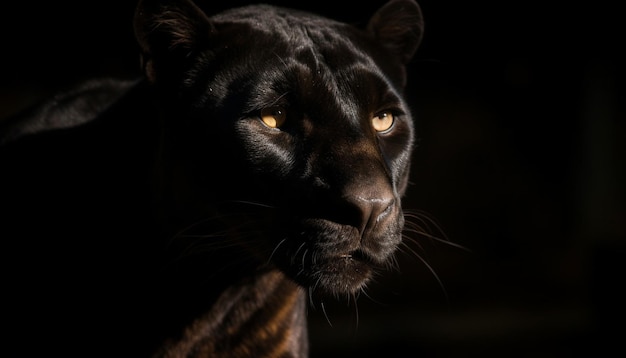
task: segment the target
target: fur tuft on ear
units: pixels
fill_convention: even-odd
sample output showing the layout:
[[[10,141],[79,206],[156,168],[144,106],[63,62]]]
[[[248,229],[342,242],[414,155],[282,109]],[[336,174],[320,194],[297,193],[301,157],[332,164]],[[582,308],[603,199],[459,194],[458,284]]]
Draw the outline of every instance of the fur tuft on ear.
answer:
[[[377,40],[399,57],[400,60],[404,65],[410,61],[421,42],[423,34],[424,24],[421,9],[415,0],[390,0],[377,11],[371,18],[367,26],[367,30],[374,35]]]
[[[184,60],[191,53],[198,43],[208,38],[212,28],[211,24],[205,13],[190,0],[169,1],[159,0],[140,0],[135,11],[134,26],[135,36],[141,50],[142,60],[142,66],[147,77],[152,82],[158,82],[163,66],[174,66]]]

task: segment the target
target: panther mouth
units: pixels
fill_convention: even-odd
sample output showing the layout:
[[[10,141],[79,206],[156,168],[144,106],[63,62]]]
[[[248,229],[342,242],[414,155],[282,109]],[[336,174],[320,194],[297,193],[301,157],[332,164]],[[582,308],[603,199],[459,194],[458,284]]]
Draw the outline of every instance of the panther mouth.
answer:
[[[320,260],[311,266],[311,270],[307,270],[304,274],[306,284],[305,285],[321,293],[334,295],[338,294],[353,293],[357,292],[365,286],[371,279],[378,265],[370,258],[366,254],[359,250],[347,252]]]
[[[360,262],[365,264],[373,268],[375,268],[381,265],[379,261],[374,259],[373,257],[360,249],[356,250],[341,254],[338,256],[340,259],[349,260]]]
[[[303,287],[309,289],[315,293],[337,295],[357,293],[368,284],[379,269],[383,269],[390,253],[387,247],[378,243],[390,239],[386,236],[363,236],[359,230],[352,226],[342,225],[330,221],[306,220],[289,233],[288,238],[277,244],[278,249],[273,251],[272,257],[275,264],[288,276]]]

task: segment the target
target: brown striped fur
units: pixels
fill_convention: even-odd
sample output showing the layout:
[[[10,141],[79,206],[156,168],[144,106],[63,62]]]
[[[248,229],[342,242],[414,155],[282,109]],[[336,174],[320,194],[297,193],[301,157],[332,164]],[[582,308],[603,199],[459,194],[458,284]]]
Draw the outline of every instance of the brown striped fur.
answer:
[[[248,278],[226,290],[208,313],[198,319],[186,328],[181,340],[167,345],[163,352],[157,355],[164,358],[203,357],[227,357],[231,358],[264,357],[269,358],[306,357],[308,348],[306,321],[306,300],[303,289],[288,279],[279,271],[271,270]]]

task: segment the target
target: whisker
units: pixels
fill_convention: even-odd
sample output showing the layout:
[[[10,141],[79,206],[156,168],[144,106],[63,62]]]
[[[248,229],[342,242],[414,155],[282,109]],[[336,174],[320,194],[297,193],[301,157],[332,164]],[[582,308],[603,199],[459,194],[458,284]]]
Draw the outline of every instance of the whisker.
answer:
[[[303,253],[301,266],[304,270],[305,264],[305,258],[308,252],[308,249],[305,249],[304,253]]]
[[[406,219],[404,232],[407,232],[417,234],[430,240],[445,244],[467,252],[471,252],[470,248],[465,247],[450,240],[441,227],[428,213],[417,210],[411,210],[409,211],[405,211],[404,215]],[[414,241],[416,245],[422,248],[419,242]],[[437,231],[438,235],[432,234]],[[412,221],[416,219],[419,223]]]
[[[274,248],[268,259],[266,263],[266,265],[268,265],[270,264],[272,259],[274,255],[278,249],[287,239],[288,238],[283,238]]]
[[[186,226],[173,235],[171,240],[174,241],[181,237],[192,237],[198,234],[189,233],[193,230],[199,230],[204,224],[214,224],[226,226],[223,232],[229,231],[233,220],[228,220],[232,218],[245,218],[249,216],[255,217],[257,211],[252,211],[248,214],[240,208],[234,211],[228,210],[222,210],[217,214],[204,218],[198,220]],[[243,200],[231,200],[215,204],[219,208],[232,203],[243,204],[253,207],[256,207],[266,209],[275,209],[274,206],[258,202]],[[235,221],[240,225],[243,221],[247,224],[262,223],[263,221],[256,219],[251,220],[249,219],[244,221],[240,220]],[[215,233],[210,233],[208,237],[215,235]]]
[[[295,261],[296,256],[297,258],[298,253],[306,244],[306,242],[302,242],[301,244],[292,256],[291,264],[292,262],[292,265]]]
[[[361,288],[360,291],[361,295],[362,294],[371,301],[379,305],[383,306],[387,306],[387,305],[375,299],[366,292],[365,288]]]
[[[422,262],[430,272],[436,280],[438,283],[443,292],[445,298],[447,303],[449,303],[449,297],[446,289],[443,283],[434,269],[423,257],[409,246],[405,244],[404,247],[405,248]]]
[[[441,227],[430,214],[426,212],[421,210],[417,210],[413,209],[414,210],[405,210],[404,215],[413,218],[420,221],[423,224],[430,230],[433,225],[437,231],[441,233],[444,237],[445,235],[444,231]]]
[[[323,301],[321,301],[320,304],[323,314],[326,320],[331,327],[333,326],[328,315],[326,311],[325,306]]]
[[[177,239],[179,239],[178,244],[182,246],[182,245],[186,244],[187,247],[192,247],[195,245],[208,245],[215,246],[216,248],[237,246],[240,243],[244,243],[246,242],[245,238],[256,237],[258,236],[259,232],[255,230],[249,231],[238,231],[236,236],[229,232],[222,232],[204,235],[182,236]],[[194,239],[192,240],[180,240],[185,238]],[[249,240],[253,242],[257,240]],[[207,239],[213,239],[211,240],[205,240]]]
[[[265,208],[275,209],[276,207],[272,205],[256,202],[244,200],[232,200],[229,202],[236,203],[246,204],[248,205],[257,206]]]
[[[355,320],[355,324],[354,328],[355,334],[358,329],[359,325],[359,312],[358,308],[357,299],[356,295],[352,294],[352,300],[354,304]]]
[[[179,237],[183,235],[187,232],[193,229],[198,227],[203,224],[211,222],[222,222],[225,218],[235,216],[241,216],[241,213],[222,213],[222,214],[204,218],[196,221],[183,228],[176,233],[172,237],[172,241]]]
[[[307,287],[308,295],[309,299],[309,303],[312,309],[316,309],[313,297],[313,287]]]
[[[418,229],[407,229],[405,228],[404,232],[408,232],[417,234],[430,240],[436,241],[453,247],[459,249],[463,250],[467,252],[472,252],[470,249],[459,244],[453,242],[446,239],[443,239],[423,231],[424,230]],[[416,240],[415,242],[421,249],[421,246]]]
[[[390,255],[388,259],[386,261],[384,265],[386,270],[400,272],[400,266],[398,261],[396,255]]]

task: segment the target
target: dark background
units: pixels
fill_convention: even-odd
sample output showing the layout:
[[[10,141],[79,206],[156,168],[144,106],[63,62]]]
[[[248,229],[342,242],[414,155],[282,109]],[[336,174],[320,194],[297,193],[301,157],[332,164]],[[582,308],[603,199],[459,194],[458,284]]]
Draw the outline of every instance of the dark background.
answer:
[[[408,211],[423,211],[439,225],[441,232],[431,223],[432,233],[469,249],[463,250],[447,244],[406,233],[419,241],[408,245],[433,268],[438,278],[409,249],[398,255],[400,270],[380,277],[358,301],[358,307],[342,303],[328,308],[329,325],[318,307],[310,309],[312,356],[317,357],[605,357],[622,356],[626,297],[623,292],[626,254],[626,106],[623,16],[616,1],[583,2],[420,0],[427,27],[423,43],[409,69],[410,83],[406,96],[413,107],[420,144],[414,155],[412,183],[404,203]],[[31,3],[23,1],[4,4],[0,13],[0,120],[43,97],[82,78],[106,74],[129,76],[138,73],[138,54],[132,31],[133,1],[60,1]],[[363,23],[383,1],[341,3],[320,0],[283,3],[351,22]],[[213,1],[204,6],[210,13],[245,1]]]

